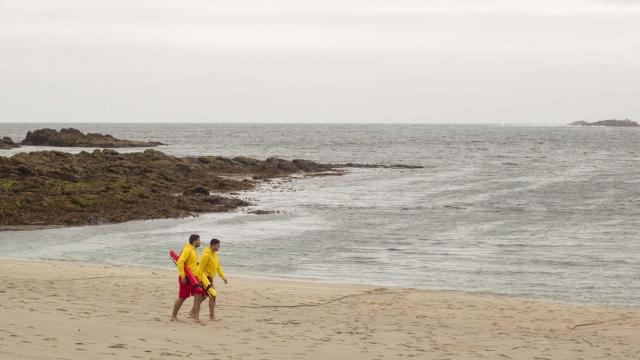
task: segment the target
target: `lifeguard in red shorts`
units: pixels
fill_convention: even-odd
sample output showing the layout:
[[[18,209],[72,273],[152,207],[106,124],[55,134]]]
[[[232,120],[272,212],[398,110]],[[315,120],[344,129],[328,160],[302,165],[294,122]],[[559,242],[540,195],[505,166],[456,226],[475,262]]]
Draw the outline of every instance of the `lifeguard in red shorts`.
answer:
[[[177,262],[177,267],[179,274],[178,283],[179,281],[179,295],[175,302],[171,319],[171,321],[178,321],[177,314],[185,300],[191,296],[194,296],[194,305],[192,310],[193,320],[200,323],[199,316],[200,305],[204,299],[204,289],[198,284],[191,284],[184,271],[185,264],[193,274],[197,276],[198,272],[198,256],[196,248],[200,246],[200,237],[196,234],[192,234],[189,239],[189,241],[184,247]]]

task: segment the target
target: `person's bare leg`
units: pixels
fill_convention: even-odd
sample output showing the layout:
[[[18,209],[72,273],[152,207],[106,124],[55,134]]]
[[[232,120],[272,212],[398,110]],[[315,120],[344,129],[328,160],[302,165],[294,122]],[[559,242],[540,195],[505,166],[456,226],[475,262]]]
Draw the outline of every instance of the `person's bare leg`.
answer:
[[[189,310],[189,315],[192,319],[194,317],[195,307],[195,300],[194,298],[194,302],[190,311]]]
[[[204,298],[200,295],[194,295],[194,296],[193,317],[195,322],[200,322],[199,317],[200,306]]]
[[[215,316],[215,304],[216,298],[214,297],[209,299],[210,321],[211,320],[217,320]]]
[[[184,301],[185,300],[179,297],[178,297],[174,304],[172,315],[170,320],[172,321],[176,321],[178,320],[177,315]]]

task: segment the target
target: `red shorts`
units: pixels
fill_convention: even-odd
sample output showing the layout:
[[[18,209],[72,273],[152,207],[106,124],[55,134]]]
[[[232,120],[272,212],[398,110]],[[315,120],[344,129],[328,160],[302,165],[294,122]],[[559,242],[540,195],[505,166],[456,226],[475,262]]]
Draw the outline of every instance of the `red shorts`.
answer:
[[[179,288],[179,297],[182,299],[186,299],[192,296],[198,295],[205,296],[205,294],[204,290],[199,284],[195,285],[188,281],[186,285],[182,283],[180,276],[178,276]]]

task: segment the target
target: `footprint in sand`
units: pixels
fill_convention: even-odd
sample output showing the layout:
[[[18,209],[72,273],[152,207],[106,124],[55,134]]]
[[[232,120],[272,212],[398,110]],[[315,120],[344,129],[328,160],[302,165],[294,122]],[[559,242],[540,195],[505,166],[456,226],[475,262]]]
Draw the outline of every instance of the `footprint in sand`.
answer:
[[[163,356],[176,356],[180,357],[185,356],[183,357],[188,357],[192,354],[191,353],[185,354],[181,354],[166,352],[161,352],[160,355]]]

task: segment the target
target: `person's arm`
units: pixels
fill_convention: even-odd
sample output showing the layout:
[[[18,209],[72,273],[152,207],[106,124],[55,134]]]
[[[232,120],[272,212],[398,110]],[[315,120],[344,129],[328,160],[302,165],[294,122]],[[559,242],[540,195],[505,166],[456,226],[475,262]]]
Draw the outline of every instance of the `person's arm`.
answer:
[[[220,263],[220,261],[218,261],[218,265],[216,270],[219,276],[220,276],[226,285],[228,281],[226,278],[222,267]]]
[[[190,255],[190,251],[188,251],[185,249],[183,249],[177,262],[177,266],[180,277],[183,282],[183,284],[186,277],[186,276],[184,268],[185,264],[188,259]]]

